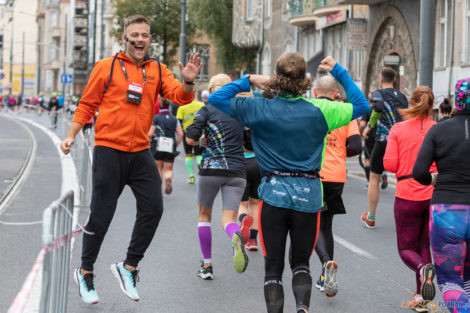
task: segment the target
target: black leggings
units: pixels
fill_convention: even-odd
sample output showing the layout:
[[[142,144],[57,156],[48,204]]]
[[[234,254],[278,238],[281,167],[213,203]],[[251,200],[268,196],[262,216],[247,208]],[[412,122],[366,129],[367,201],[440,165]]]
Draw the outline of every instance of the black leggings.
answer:
[[[320,231],[319,231],[317,243],[315,247],[315,250],[322,264],[330,260],[333,260],[334,254],[334,241],[332,229],[332,226],[334,214],[333,214],[327,210],[321,213]]]
[[[283,208],[272,206],[261,201],[259,213],[259,230],[261,245],[265,258],[265,298],[268,310],[268,313],[282,313],[284,301],[282,282],[282,275],[284,268],[284,264],[287,235],[290,234],[292,254],[290,258],[291,267],[293,274],[292,285],[294,294],[296,301],[297,309],[303,308],[308,309],[310,300],[311,288],[311,279],[309,269],[309,260],[314,248],[318,233],[320,218],[320,212],[316,213],[305,213]]]
[[[148,149],[137,152],[125,152],[106,147],[96,146],[94,152],[92,171],[93,171],[92,184],[92,195],[89,219],[85,227],[87,231],[94,233],[93,235],[84,234],[83,238],[82,259],[82,269],[91,271],[99,253],[100,248],[115,212],[118,199],[126,184],[130,186],[137,201],[137,215],[130,242],[125,263],[136,267],[150,244],[157,228],[163,211],[163,205],[161,191],[161,179],[154,161]]]

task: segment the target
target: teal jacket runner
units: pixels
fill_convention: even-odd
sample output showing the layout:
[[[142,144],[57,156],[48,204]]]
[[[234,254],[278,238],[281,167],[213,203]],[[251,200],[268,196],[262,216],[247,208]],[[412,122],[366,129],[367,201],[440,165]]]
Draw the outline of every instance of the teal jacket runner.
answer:
[[[331,73],[343,86],[346,92],[349,103],[336,102],[323,99],[307,99],[303,97],[283,97],[279,96],[272,99],[235,97],[236,93],[250,91],[250,83],[248,77],[241,78],[223,87],[209,96],[208,102],[242,122],[245,126],[250,128],[254,150],[262,173],[269,173],[275,171],[296,172],[306,172],[319,171],[322,165],[325,146],[325,139],[328,132],[340,127],[345,126],[352,120],[368,112],[370,107],[365,97],[344,68],[337,63]],[[264,176],[258,191],[261,199],[271,205],[303,212],[314,213],[318,211],[323,207],[322,190],[321,180],[302,177],[286,177],[274,175],[267,180]]]

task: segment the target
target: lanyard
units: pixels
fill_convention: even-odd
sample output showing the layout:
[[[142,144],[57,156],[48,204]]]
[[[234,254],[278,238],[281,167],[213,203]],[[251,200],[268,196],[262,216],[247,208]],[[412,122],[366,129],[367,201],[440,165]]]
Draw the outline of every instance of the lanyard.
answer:
[[[120,58],[119,61],[121,65],[122,69],[126,79],[129,81],[129,79],[126,69],[122,60]],[[145,84],[146,80],[146,74],[145,65],[142,66],[143,76],[143,84]]]

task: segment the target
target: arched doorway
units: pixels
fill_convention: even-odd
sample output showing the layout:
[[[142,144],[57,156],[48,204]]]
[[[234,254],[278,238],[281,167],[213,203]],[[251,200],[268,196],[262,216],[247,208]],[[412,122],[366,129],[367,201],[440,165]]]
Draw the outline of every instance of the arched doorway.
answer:
[[[406,22],[401,13],[396,7],[391,5],[384,10],[375,32],[373,32],[373,40],[368,52],[369,57],[369,61],[366,67],[366,75],[364,85],[364,92],[367,94],[379,88],[379,74],[383,66],[389,66],[395,69],[398,75],[397,84],[396,88],[400,90],[408,97],[416,86],[417,76],[417,69],[411,36]]]

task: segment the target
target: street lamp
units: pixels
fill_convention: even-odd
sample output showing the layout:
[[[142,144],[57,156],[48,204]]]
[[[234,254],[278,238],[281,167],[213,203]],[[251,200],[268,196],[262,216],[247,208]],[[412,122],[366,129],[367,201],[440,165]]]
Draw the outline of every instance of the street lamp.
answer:
[[[185,34],[186,28],[185,20],[186,18],[186,0],[182,0],[181,3],[181,25],[180,44],[180,61],[184,67],[186,64],[186,32]],[[180,79],[182,83],[183,79],[181,73],[180,74]]]

